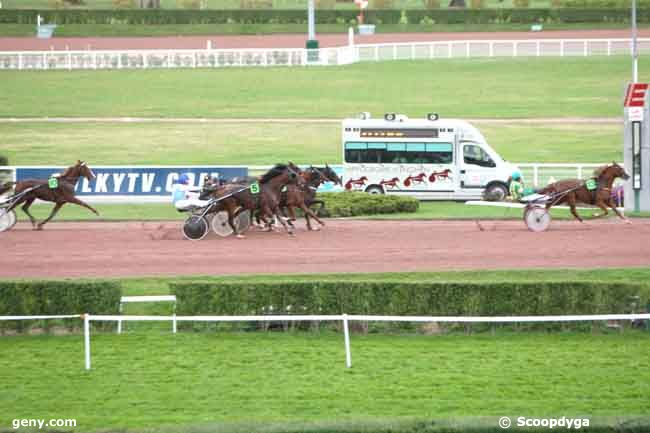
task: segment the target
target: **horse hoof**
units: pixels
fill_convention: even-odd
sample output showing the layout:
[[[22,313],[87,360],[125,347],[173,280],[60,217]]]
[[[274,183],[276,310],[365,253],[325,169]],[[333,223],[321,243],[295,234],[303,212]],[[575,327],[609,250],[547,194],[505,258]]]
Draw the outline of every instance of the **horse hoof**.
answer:
[[[632,221],[628,219],[625,219],[624,222],[626,224],[632,224]]]
[[[34,227],[34,230],[38,231],[42,231],[43,229],[44,228],[40,225],[38,225]]]
[[[238,234],[237,233],[236,238],[241,239],[245,239],[246,237],[247,236],[240,234]]]

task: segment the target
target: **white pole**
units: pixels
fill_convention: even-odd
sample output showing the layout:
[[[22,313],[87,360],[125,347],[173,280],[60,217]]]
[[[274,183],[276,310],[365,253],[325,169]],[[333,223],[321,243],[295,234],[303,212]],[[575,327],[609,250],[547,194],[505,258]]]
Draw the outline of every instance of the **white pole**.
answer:
[[[175,334],[177,333],[177,329],[176,310],[176,304],[174,301],[173,310],[173,334]]]
[[[354,45],[354,31],[353,27],[349,27],[348,32],[348,45],[351,47],[355,46]]]
[[[343,314],[343,321],[344,335],[346,355],[346,366],[347,368],[351,368],[352,364],[351,360],[350,345],[349,333],[348,324],[347,314]]]
[[[632,0],[632,46],[633,68],[633,83],[638,83],[638,63],[637,40],[636,5],[636,0]]]
[[[85,369],[89,371],[91,367],[90,348],[90,330],[89,326],[90,322],[90,316],[86,313],[84,316],[84,335],[85,357]]]
[[[315,27],[314,8],[315,10],[314,4],[314,0],[309,0],[308,3],[308,40],[314,40],[316,39],[315,32]]]
[[[117,333],[120,334],[122,333],[122,321],[120,318],[118,321]],[[121,317],[123,310],[123,306],[122,302],[120,302],[119,307],[119,313]]]

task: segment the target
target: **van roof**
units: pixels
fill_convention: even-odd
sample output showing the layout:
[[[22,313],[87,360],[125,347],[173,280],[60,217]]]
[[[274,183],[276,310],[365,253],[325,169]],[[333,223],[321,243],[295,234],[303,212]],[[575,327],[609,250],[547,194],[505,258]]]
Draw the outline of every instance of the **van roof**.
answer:
[[[432,121],[422,118],[409,118],[402,121],[398,120],[390,121],[385,120],[382,116],[377,118],[364,119],[352,118],[347,118],[342,121],[343,125],[350,124],[354,124],[355,126],[378,127],[406,128],[415,127],[446,127],[473,127],[470,123],[464,120],[458,119],[441,118],[437,120]]]

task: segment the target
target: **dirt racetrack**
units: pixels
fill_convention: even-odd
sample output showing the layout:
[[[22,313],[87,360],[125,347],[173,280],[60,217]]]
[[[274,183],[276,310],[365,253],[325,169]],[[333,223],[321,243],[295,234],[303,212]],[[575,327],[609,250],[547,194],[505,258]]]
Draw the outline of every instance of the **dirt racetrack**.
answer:
[[[0,51],[57,50],[115,50],[134,49],[139,50],[162,49],[205,49],[209,40],[215,49],[273,48],[304,48],[307,34],[274,34],[272,35],[216,35],[194,36],[140,37],[97,37],[93,38],[77,37],[56,37],[49,39],[40,39],[33,37],[8,37],[0,38]],[[459,40],[497,40],[552,39],[569,39],[630,38],[630,33],[628,29],[610,30],[564,30],[536,32],[437,32],[415,33],[381,33],[365,36],[355,35],[355,44],[401,43]],[[332,47],[348,45],[347,33],[319,33],[317,37],[321,47]],[[650,37],[650,29],[639,29],[639,37]]]
[[[480,231],[474,221],[387,221],[329,220],[321,232],[305,232],[302,223],[293,239],[282,232],[250,231],[246,239],[219,238],[212,234],[197,243],[184,240],[180,231],[181,222],[113,223],[51,223],[41,232],[33,231],[26,223],[20,223],[9,232],[0,233],[0,278],[156,276],[169,275],[216,275],[254,273],[377,272],[457,270],[466,269],[618,267],[650,265],[650,219],[636,219],[630,226],[612,219],[600,221],[591,221],[584,225],[571,221],[553,221],[549,231],[542,233],[528,232],[522,221],[482,221],[485,231]]]

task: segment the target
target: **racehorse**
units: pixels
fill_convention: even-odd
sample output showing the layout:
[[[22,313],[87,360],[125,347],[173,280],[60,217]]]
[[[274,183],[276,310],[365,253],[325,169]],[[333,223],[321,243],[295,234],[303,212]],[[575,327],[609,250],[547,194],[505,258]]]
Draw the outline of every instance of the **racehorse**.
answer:
[[[90,181],[94,179],[95,175],[85,162],[78,160],[76,164],[67,168],[61,175],[52,177],[58,181],[54,181],[50,187],[50,180],[35,180],[29,179],[15,183],[11,182],[6,184],[0,188],[0,194],[11,189],[12,186],[16,195],[24,192],[25,194],[13,203],[7,210],[7,213],[15,208],[20,204],[23,203],[22,209],[29,218],[32,225],[35,230],[42,230],[43,226],[48,222],[57,214],[61,207],[67,203],[77,204],[90,210],[97,215],[100,215],[93,207],[75,197],[75,187],[80,177],[84,177]],[[29,212],[29,208],[36,199],[56,203],[49,217],[37,224],[36,220]]]
[[[608,207],[612,208],[618,216],[620,218],[627,223],[631,223],[617,209],[613,198],[611,194],[613,181],[617,178],[628,180],[630,176],[626,172],[623,167],[614,162],[613,163],[602,166],[594,170],[594,177],[586,181],[575,179],[562,180],[551,184],[542,189],[538,193],[558,197],[555,199],[549,200],[546,205],[546,210],[552,206],[564,203],[568,204],[573,215],[578,221],[583,222],[583,219],[576,213],[576,203],[579,202],[596,206],[603,210],[602,214],[594,214],[595,218],[608,215]],[[594,188],[589,188],[590,181],[594,183]]]
[[[419,173],[418,175],[414,176],[409,176],[403,181],[404,186],[408,187],[412,184],[410,183],[416,184],[420,184],[425,183],[426,175],[425,173]]]
[[[287,185],[287,191],[282,193],[281,198],[280,207],[284,213],[284,209],[287,208],[291,218],[287,222],[291,225],[296,220],[295,211],[296,206],[303,211],[308,230],[318,230],[312,228],[310,221],[310,217],[315,219],[321,225],[325,225],[310,207],[315,204],[320,204],[320,211],[324,206],[324,202],[320,200],[315,200],[316,192],[320,185],[328,181],[337,184],[342,185],[342,181],[332,168],[327,165],[323,168],[311,167],[301,174],[305,181],[305,186],[295,185]]]
[[[387,180],[382,179],[379,184],[382,186],[386,186],[390,189],[398,188],[399,179],[398,177],[394,177],[393,179]]]
[[[215,198],[226,197],[219,202],[219,208],[228,211],[228,222],[236,236],[240,239],[244,237],[237,229],[233,219],[245,210],[249,210],[251,214],[260,217],[270,229],[268,218],[277,217],[289,235],[293,234],[292,230],[280,215],[279,203],[281,190],[287,184],[304,183],[302,178],[290,162],[289,165],[277,164],[273,167],[256,182],[247,186],[247,183],[230,183],[216,189],[212,194]]]
[[[433,172],[429,177],[429,181],[433,183],[434,182],[438,179],[445,179],[445,180],[449,179],[452,172],[450,169],[446,169],[440,172]]]

